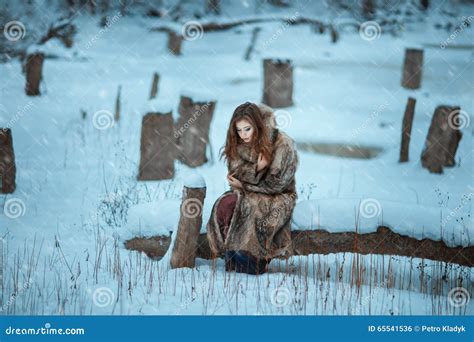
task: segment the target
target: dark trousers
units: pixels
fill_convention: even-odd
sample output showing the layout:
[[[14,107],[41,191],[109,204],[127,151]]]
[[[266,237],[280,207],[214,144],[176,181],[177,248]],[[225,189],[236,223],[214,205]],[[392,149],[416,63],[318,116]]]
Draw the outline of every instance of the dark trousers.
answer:
[[[259,274],[265,273],[268,261],[261,259],[257,259],[256,257],[245,251],[225,251],[225,259],[226,271],[235,271],[240,273]],[[216,209],[217,211],[216,215],[219,227],[224,240],[226,239],[228,232],[231,220],[233,216],[237,200],[237,196],[235,193],[231,193],[222,198]]]
[[[222,198],[218,205],[216,214],[218,223],[224,240],[226,239],[228,233],[229,227],[235,208],[237,200],[237,194],[231,193]]]

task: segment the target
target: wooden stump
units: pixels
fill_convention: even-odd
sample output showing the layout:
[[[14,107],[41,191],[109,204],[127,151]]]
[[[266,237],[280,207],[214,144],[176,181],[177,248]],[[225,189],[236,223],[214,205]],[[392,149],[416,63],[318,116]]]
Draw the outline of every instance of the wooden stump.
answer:
[[[16,167],[13,146],[11,130],[10,128],[4,128],[0,130],[0,193],[14,193],[16,186],[15,180],[16,176]]]
[[[325,32],[325,28],[323,24],[318,22],[311,25],[312,31],[313,32],[317,33],[322,34]]]
[[[331,42],[336,44],[339,39],[339,34],[334,25],[332,25],[330,26],[330,30]]]
[[[158,88],[159,78],[160,78],[159,74],[155,72],[153,75],[152,84],[151,88],[150,95],[149,99],[153,99],[156,98],[158,90]]]
[[[221,10],[220,9],[220,0],[206,0],[206,12],[208,13],[212,13],[217,15],[220,14]]]
[[[36,96],[40,95],[40,84],[42,77],[42,70],[44,58],[44,53],[34,53],[27,56],[26,65],[26,82],[25,89],[26,95],[31,96]]]
[[[191,167],[196,167],[205,164],[208,160],[206,155],[206,151],[209,140],[209,129],[216,103],[215,101],[205,101],[199,100],[200,102],[194,101],[190,96],[182,95],[180,100],[179,109],[178,109],[180,116],[174,130],[174,136],[176,140],[177,152],[177,156],[178,160]]]
[[[417,49],[406,49],[404,62],[402,83],[402,87],[409,89],[416,89],[420,88],[421,84],[422,77],[423,59],[423,50]]]
[[[410,97],[407,103],[406,108],[403,119],[402,128],[402,133],[400,153],[400,157],[399,162],[405,162],[409,160],[409,148],[411,133],[414,114],[416,99]]]
[[[171,53],[175,55],[181,55],[181,45],[183,40],[183,36],[178,34],[174,31],[170,31],[168,34],[168,48]]]
[[[140,162],[138,180],[160,180],[173,178],[174,174],[174,165],[175,147],[173,143],[172,133],[173,127],[173,120],[171,111],[167,112],[150,112],[143,117],[142,122],[140,158]]]
[[[375,10],[373,0],[363,0],[362,3],[362,10],[363,14],[366,19],[372,19],[375,12]]]
[[[121,85],[119,85],[118,88],[116,100],[115,104],[115,108],[114,121],[117,122],[120,120],[121,104]]]
[[[292,97],[293,91],[293,67],[290,60],[264,59],[263,63],[264,71],[264,85],[262,102],[274,108],[278,108],[291,106],[293,103]]]
[[[421,157],[422,166],[426,168],[432,173],[443,173],[443,166],[455,166],[455,156],[459,142],[462,137],[459,125],[459,119],[460,107],[442,105],[437,107],[433,116]]]
[[[202,215],[204,199],[206,194],[206,187],[197,188],[193,188],[185,186],[183,190],[183,196],[180,211],[180,218],[178,226],[177,234],[173,248],[170,262],[171,268],[188,267],[194,267],[198,248],[198,241],[200,233],[200,229],[202,224]]]
[[[244,58],[244,60],[249,61],[251,58],[252,53],[254,50],[255,45],[258,37],[258,33],[260,32],[261,28],[257,27],[255,27],[252,32],[252,35],[250,43],[246,51]]]

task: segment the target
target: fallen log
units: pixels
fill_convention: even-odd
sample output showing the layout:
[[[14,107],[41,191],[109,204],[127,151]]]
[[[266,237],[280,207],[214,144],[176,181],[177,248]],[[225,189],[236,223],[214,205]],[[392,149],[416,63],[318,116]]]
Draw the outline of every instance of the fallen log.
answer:
[[[329,28],[330,24],[316,19],[301,17],[294,19],[290,17],[284,17],[282,18],[275,17],[271,18],[254,18],[244,19],[226,22],[217,22],[199,23],[199,30],[202,32],[210,32],[226,30],[244,25],[269,22],[285,22],[289,25],[296,25],[307,24],[316,25],[321,28]],[[351,27],[355,30],[359,30],[360,24],[356,22],[344,22],[337,25],[340,28]],[[168,32],[175,30],[169,26],[162,25],[150,29],[151,32]]]
[[[323,230],[314,230],[292,231],[292,235],[294,255],[324,254],[348,252],[352,253],[394,255],[435,260],[450,263],[458,264],[463,266],[474,267],[474,246],[464,247],[449,247],[442,241],[436,241],[429,239],[419,240],[393,232],[390,228],[380,225],[375,233],[360,234],[352,232],[333,233]],[[152,258],[162,258],[170,245],[171,237],[167,236],[154,236],[149,238],[137,237],[125,241],[125,248],[143,252]],[[198,238],[196,257],[206,259],[212,259],[206,234],[200,234]]]

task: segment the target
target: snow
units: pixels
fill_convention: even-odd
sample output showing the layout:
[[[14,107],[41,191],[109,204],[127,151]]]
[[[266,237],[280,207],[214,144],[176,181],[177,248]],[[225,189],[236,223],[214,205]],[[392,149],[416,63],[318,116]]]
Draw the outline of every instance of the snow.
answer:
[[[181,92],[181,96],[187,97],[192,99],[194,103],[206,103],[216,101],[215,95],[212,92],[200,89],[201,90],[199,90],[184,88]]]
[[[186,177],[184,181],[184,186],[190,188],[205,188],[206,186],[206,184],[204,178],[198,173],[192,173],[187,176]]]
[[[4,309],[9,313],[26,314],[424,314],[474,314],[474,301],[460,309],[450,307],[447,293],[458,285],[456,279],[464,279],[463,286],[472,285],[473,268],[403,257],[344,254],[297,256],[287,260],[295,272],[281,271],[277,260],[272,261],[270,274],[260,277],[224,273],[223,260],[210,261],[199,258],[195,269],[166,270],[168,255],[160,262],[124,248],[123,243],[134,236],[175,235],[184,185],[206,185],[201,234],[204,230],[215,200],[228,189],[226,164],[218,158],[234,108],[245,101],[260,102],[263,88],[262,59],[282,56],[291,59],[294,70],[294,106],[281,110],[280,128],[297,142],[348,144],[381,148],[382,152],[373,159],[355,159],[298,151],[300,162],[296,175],[298,201],[293,218],[293,229],[324,229],[335,232],[353,231],[358,217],[360,231],[370,233],[378,224],[389,225],[395,232],[417,238],[443,239],[448,245],[473,246],[472,201],[473,186],[472,121],[472,24],[447,43],[452,32],[433,28],[440,16],[428,13],[425,21],[410,25],[398,36],[382,33],[378,39],[364,41],[358,32],[343,31],[338,44],[331,44],[328,35],[316,35],[308,25],[284,26],[279,21],[243,26],[223,32],[206,32],[194,40],[183,40],[182,56],[172,56],[167,50],[167,34],[149,30],[161,24],[171,24],[172,20],[122,16],[99,35],[99,16],[79,15],[74,20],[78,30],[72,51],[60,46],[56,39],[47,44],[60,57],[87,55],[87,59],[47,58],[44,63],[40,97],[26,97],[20,61],[13,59],[1,64],[0,127],[11,127],[17,165],[17,191],[0,197],[0,235],[4,252],[4,298],[15,295],[14,304]],[[182,94],[192,95],[194,101],[218,100],[210,129],[209,163],[194,169],[176,161],[174,180],[137,182],[141,119],[150,105],[176,109]],[[462,127],[463,136],[457,152],[456,166],[445,169],[443,174],[431,174],[421,166],[420,157],[434,110],[440,104],[459,105],[472,124]],[[323,2],[311,2],[310,8],[275,9],[271,12],[238,2],[225,3],[227,13],[237,12],[233,18],[286,16],[290,13],[316,13],[323,20],[347,21],[325,10]],[[361,259],[366,269],[393,266],[398,287],[374,291],[374,276],[368,277],[360,292],[350,283],[351,264]],[[405,47],[424,46],[422,88],[414,91],[399,87]],[[408,163],[398,163],[402,118],[409,95],[417,99]],[[122,85],[120,121],[99,127],[94,124],[94,112],[112,119],[118,85]],[[90,297],[106,288],[118,301],[109,306],[94,305]],[[242,59],[255,26],[262,27],[250,62]],[[272,305],[273,290],[282,287],[291,303],[287,305]],[[160,72],[158,98],[148,102],[152,73]],[[443,289],[442,294],[425,294],[434,284]],[[358,208],[365,199],[369,205],[363,216]],[[339,282],[338,266],[344,264],[344,280]],[[16,292],[18,287],[31,281],[35,285]],[[360,305],[361,296],[370,298],[369,305]],[[174,109],[172,114],[175,121],[180,114]],[[19,284],[14,283],[14,274],[19,274]],[[469,14],[472,6],[459,11]],[[378,283],[386,281],[380,273]]]
[[[31,45],[26,51],[28,55],[40,53],[44,54],[48,51],[48,47],[47,46],[43,44],[44,45]]]
[[[66,48],[62,42],[58,38],[50,39],[43,44],[33,44],[28,47],[26,51],[28,55],[36,53],[43,53],[46,57],[55,58],[61,58],[67,60],[81,59],[83,60],[87,58],[86,55],[79,50],[75,47],[70,48]]]
[[[463,221],[456,219],[451,215],[452,211],[444,208],[437,208],[429,206],[408,204],[387,200],[377,200],[373,198],[336,198],[332,199],[311,200],[301,201],[296,205],[292,219],[295,230],[322,229],[331,232],[357,231],[354,222],[358,222],[358,232],[362,234],[376,232],[378,226],[386,226],[396,233],[421,240],[426,238],[437,241],[444,240],[450,247],[461,246],[466,247],[474,243],[468,228],[473,226],[473,217],[464,217]],[[438,230],[430,229],[438,226]],[[474,194],[472,191],[470,198]]]
[[[146,107],[145,112],[147,113],[164,114],[162,115],[168,114],[172,112],[175,106],[173,102],[169,100],[165,101],[163,99],[155,98],[153,99],[148,101]]]
[[[125,240],[130,239],[136,236],[149,237],[157,235],[161,235],[168,236],[178,224],[179,220],[179,214],[180,202],[172,200],[162,200],[160,201],[133,206],[129,209],[128,218],[128,222],[125,228],[127,233],[121,237]]]

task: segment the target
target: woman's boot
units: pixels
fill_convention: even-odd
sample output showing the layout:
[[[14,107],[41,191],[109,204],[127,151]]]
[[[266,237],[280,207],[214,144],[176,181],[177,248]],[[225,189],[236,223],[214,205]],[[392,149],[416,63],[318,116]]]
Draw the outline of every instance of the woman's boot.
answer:
[[[268,262],[264,259],[259,259],[247,252],[248,251],[239,250],[234,253],[232,259],[234,263],[236,272],[243,273],[254,274],[254,275],[266,273],[267,269]]]

